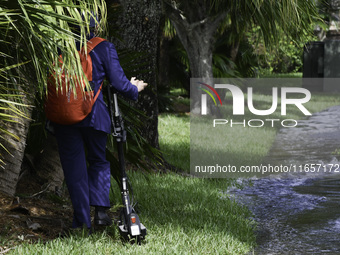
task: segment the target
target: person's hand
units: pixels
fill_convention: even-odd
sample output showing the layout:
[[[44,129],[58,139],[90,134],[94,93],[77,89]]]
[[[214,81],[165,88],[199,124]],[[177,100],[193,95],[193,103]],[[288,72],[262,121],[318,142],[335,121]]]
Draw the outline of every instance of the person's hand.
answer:
[[[141,92],[148,84],[141,80],[137,80],[136,77],[132,77],[130,81],[133,85],[137,86],[138,90],[138,92]]]

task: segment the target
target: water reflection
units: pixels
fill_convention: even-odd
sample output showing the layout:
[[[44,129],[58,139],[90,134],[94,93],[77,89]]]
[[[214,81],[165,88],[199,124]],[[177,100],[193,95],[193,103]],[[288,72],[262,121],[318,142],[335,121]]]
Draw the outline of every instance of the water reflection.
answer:
[[[338,239],[340,232],[340,176],[334,176],[323,179],[306,177],[284,178],[276,176],[275,178],[269,178],[252,180],[253,186],[241,189],[229,190],[229,194],[234,195],[237,200],[243,204],[249,207],[254,214],[254,218],[258,223],[258,228],[257,232],[258,240],[258,246],[256,250],[256,254],[305,254],[308,252],[315,254],[323,254],[327,253],[336,254],[340,254],[340,243]]]

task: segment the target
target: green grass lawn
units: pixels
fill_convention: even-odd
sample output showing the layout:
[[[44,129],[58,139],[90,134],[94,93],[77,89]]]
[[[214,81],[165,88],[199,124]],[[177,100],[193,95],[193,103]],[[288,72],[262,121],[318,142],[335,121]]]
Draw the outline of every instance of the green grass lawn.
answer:
[[[163,152],[164,156],[168,162],[174,165],[179,168],[188,172],[190,167],[190,116],[183,114],[163,114],[159,116],[159,139],[160,147]]]
[[[148,234],[141,246],[127,244],[120,241],[116,227],[100,233],[94,233],[89,237],[85,237],[79,233],[67,238],[61,238],[42,244],[22,244],[9,254],[129,254],[245,254],[251,250],[255,243],[253,222],[249,219],[250,215],[248,210],[235,203],[235,201],[225,196],[221,191],[226,189],[230,185],[229,181],[223,183],[205,179],[183,177],[175,174],[144,174],[138,172],[130,173],[130,177],[139,206],[141,220],[148,230]]]

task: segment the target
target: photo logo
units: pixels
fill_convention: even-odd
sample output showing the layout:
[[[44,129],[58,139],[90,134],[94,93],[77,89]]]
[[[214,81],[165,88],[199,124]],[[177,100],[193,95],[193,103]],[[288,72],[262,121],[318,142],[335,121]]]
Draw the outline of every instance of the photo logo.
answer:
[[[281,150],[282,146],[299,149],[299,145],[292,147],[292,142],[298,142],[308,137],[295,135],[299,129],[303,132],[310,132],[305,130],[305,125],[316,109],[312,104],[319,99],[314,98],[314,80],[299,77],[295,78],[282,76],[273,78],[215,78],[190,78],[190,175],[207,178],[250,178],[274,174],[288,173],[295,167],[291,165],[291,159],[280,162],[282,154],[285,157],[294,154],[294,150],[288,152]],[[274,144],[273,154],[268,153]],[[293,157],[297,162],[301,159]]]
[[[292,87],[281,87],[281,115],[285,116],[287,113],[287,105],[295,105],[304,115],[308,116],[312,115],[305,107],[303,104],[307,103],[311,99],[311,95],[310,91],[304,88]],[[215,89],[227,89],[226,92],[228,91],[231,92],[233,101],[233,115],[245,115],[245,96],[241,89],[235,85],[227,84],[215,84],[215,88],[209,85],[199,82],[198,83],[207,87],[215,93],[219,100],[222,106],[222,102],[220,97]],[[261,110],[255,108],[253,101],[253,88],[248,86],[247,91],[247,104],[249,111],[255,115],[262,116],[269,115],[275,112],[278,106],[278,88],[276,87],[272,88],[272,104],[269,109]],[[201,115],[207,115],[207,95],[202,93],[201,98]],[[301,94],[305,96],[302,98],[288,98],[288,94]],[[206,89],[199,88],[211,96],[216,106],[216,101],[212,94]]]
[[[211,93],[211,92],[206,89],[200,87],[199,89],[203,90],[202,91],[206,92],[207,94],[203,94],[202,94],[201,98],[202,102],[201,106],[202,105],[201,111],[202,115],[206,115],[207,113],[207,95],[208,94],[210,96],[214,102],[215,106],[217,106],[217,105],[216,101],[214,97]],[[202,85],[210,89],[217,97],[220,103],[220,105],[222,105],[222,101],[219,95],[215,89],[211,86],[207,84],[201,82],[197,82],[197,83]]]

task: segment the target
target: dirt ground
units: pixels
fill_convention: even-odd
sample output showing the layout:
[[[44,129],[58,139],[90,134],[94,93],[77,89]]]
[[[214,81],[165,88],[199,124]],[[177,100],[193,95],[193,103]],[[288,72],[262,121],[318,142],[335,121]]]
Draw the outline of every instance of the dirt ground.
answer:
[[[19,182],[17,189],[17,196],[13,197],[0,193],[0,252],[24,241],[34,242],[38,240],[45,241],[56,238],[69,229],[72,221],[72,208],[69,200],[67,196],[59,197],[52,192],[44,190],[39,184],[39,182],[30,180],[30,178],[26,178],[25,181]]]
[[[45,242],[63,236],[69,232],[72,222],[72,208],[66,188],[62,188],[57,196],[55,192],[47,191],[45,187],[40,184],[38,176],[32,176],[19,182],[17,189],[17,196],[13,197],[0,193],[0,254],[4,254],[15,246],[23,242],[33,243],[38,241]],[[110,211],[110,216],[114,218],[114,216]]]

